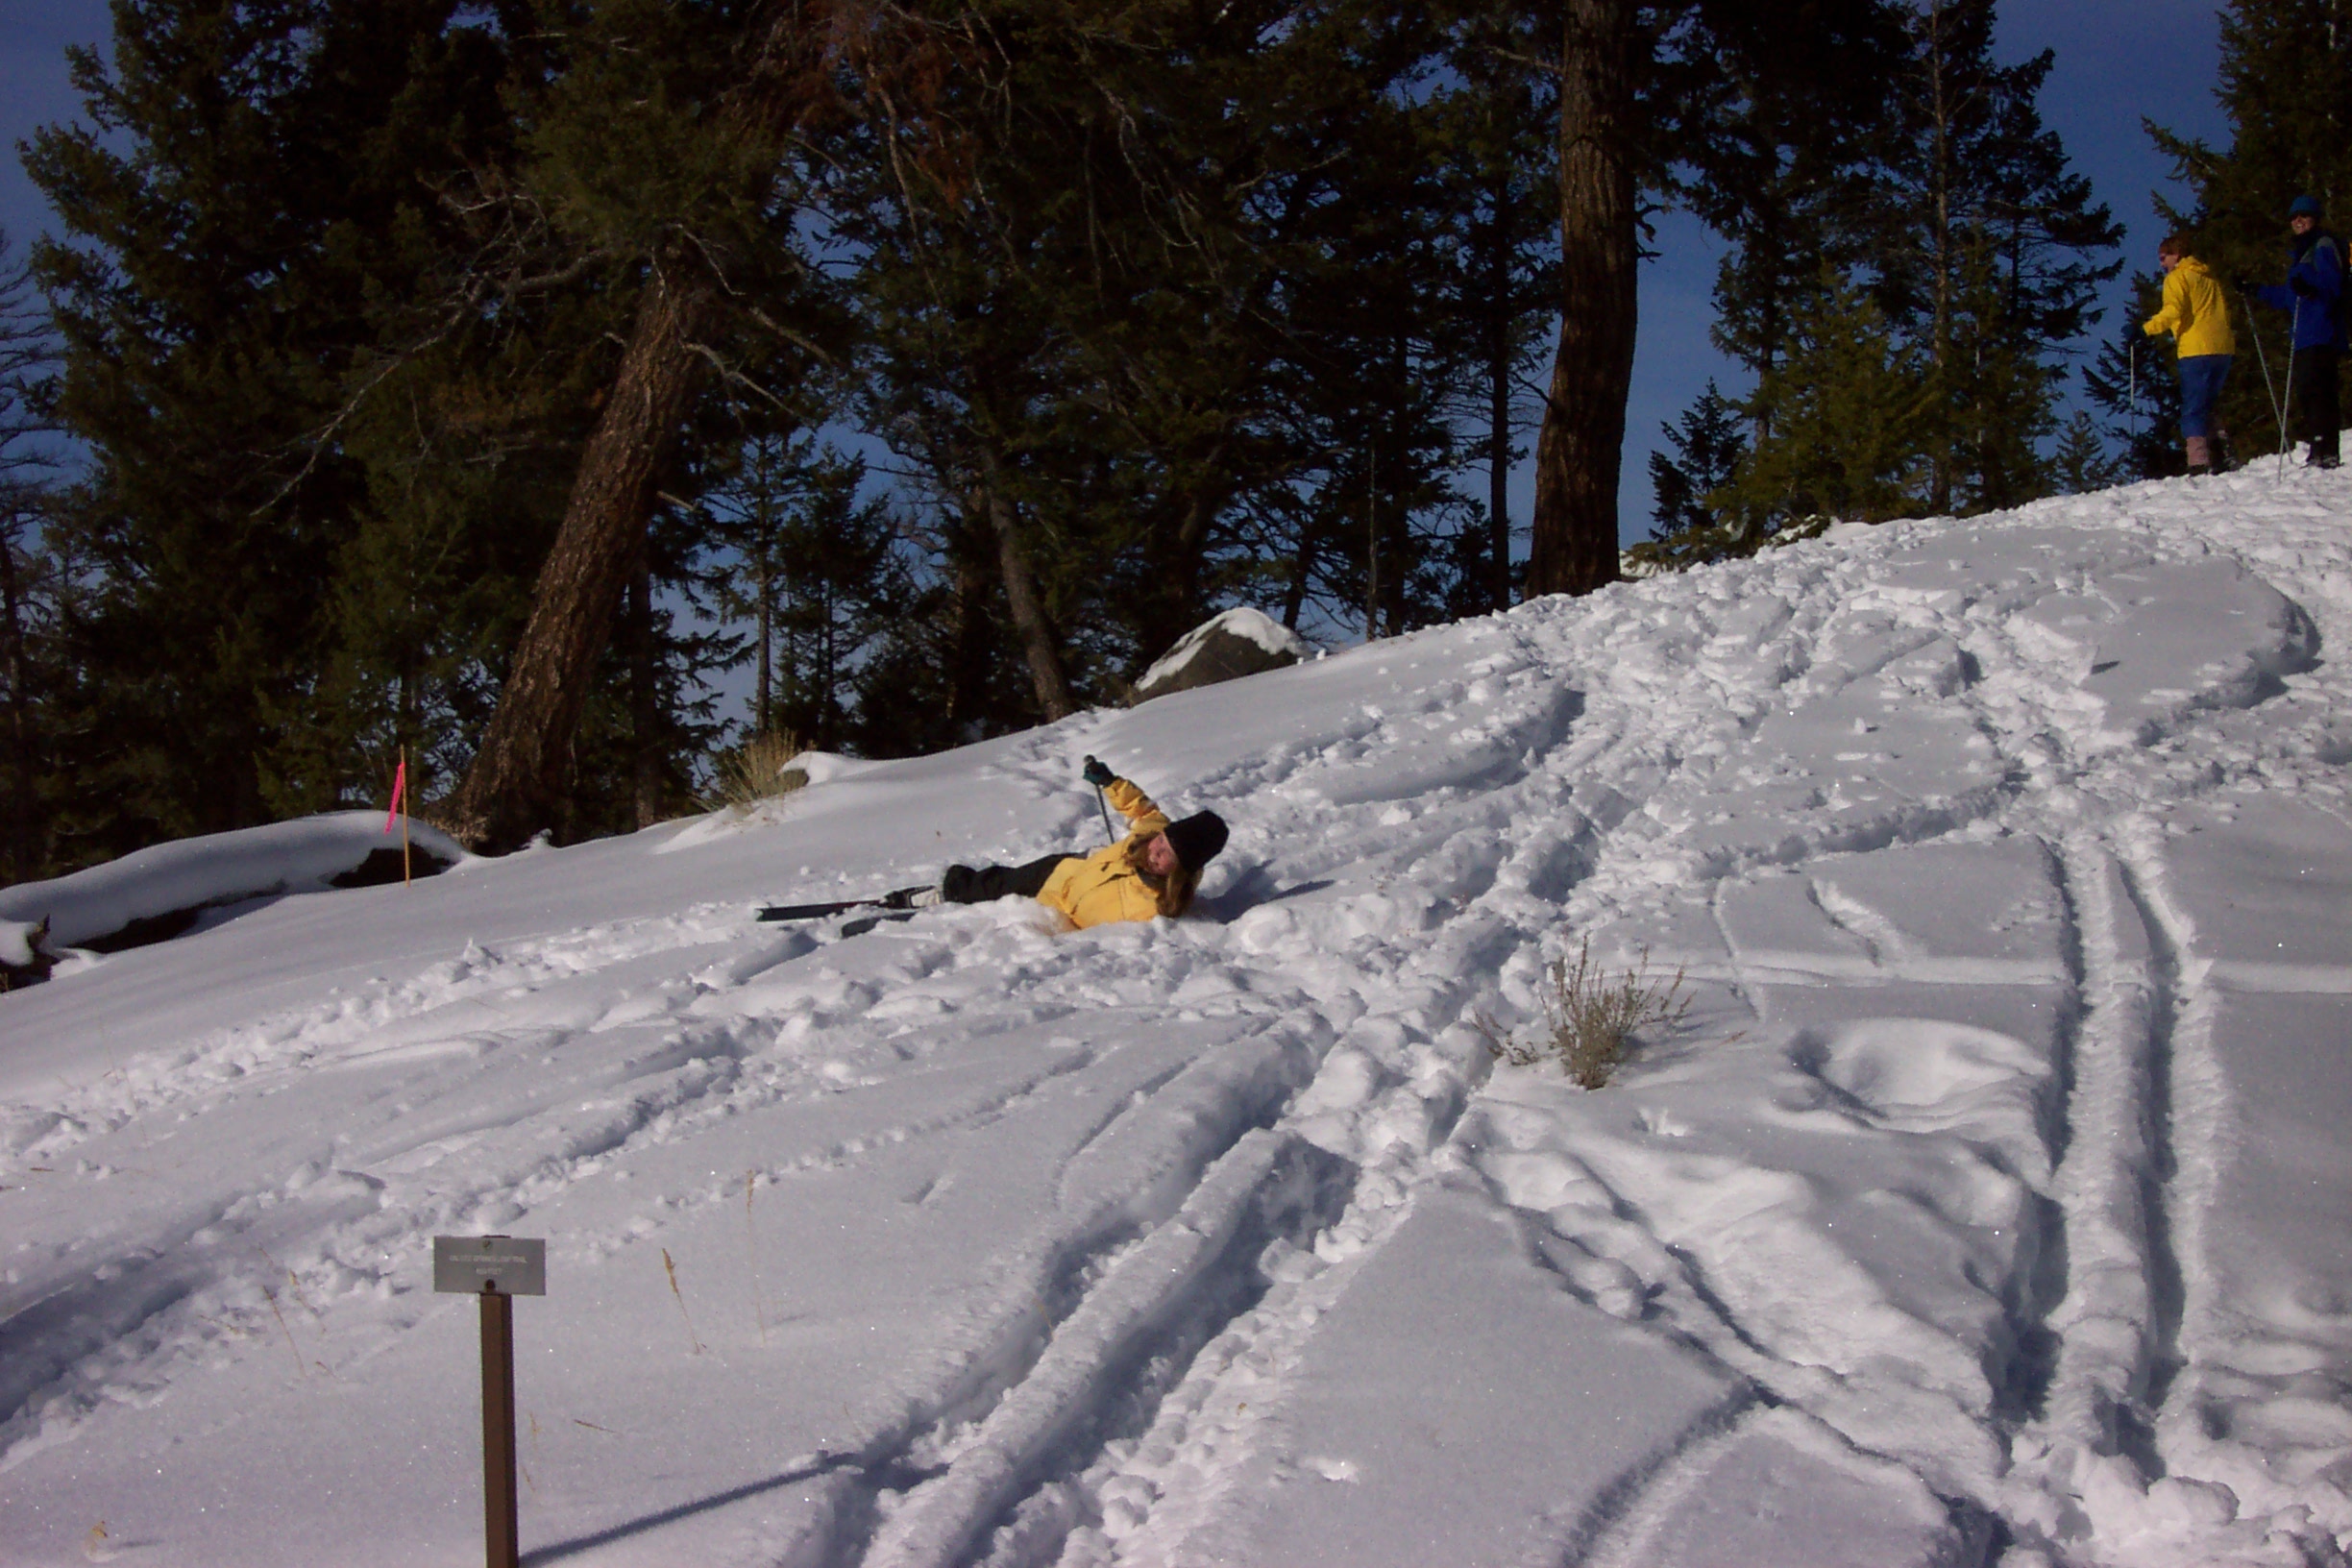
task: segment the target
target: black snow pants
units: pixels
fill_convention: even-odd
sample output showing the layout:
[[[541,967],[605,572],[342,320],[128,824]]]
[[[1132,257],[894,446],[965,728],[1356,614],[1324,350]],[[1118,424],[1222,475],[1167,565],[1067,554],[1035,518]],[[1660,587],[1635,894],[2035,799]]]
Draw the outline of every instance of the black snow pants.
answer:
[[[2292,417],[2291,439],[2311,442],[2311,454],[2315,458],[2340,458],[2340,411],[2338,385],[2339,349],[2329,347],[2295,349],[2288,394]]]
[[[945,901],[966,904],[985,902],[1011,895],[1037,896],[1055,869],[1066,859],[1079,858],[1057,853],[1016,867],[990,866],[977,869],[960,865],[949,866],[942,880],[942,895]]]

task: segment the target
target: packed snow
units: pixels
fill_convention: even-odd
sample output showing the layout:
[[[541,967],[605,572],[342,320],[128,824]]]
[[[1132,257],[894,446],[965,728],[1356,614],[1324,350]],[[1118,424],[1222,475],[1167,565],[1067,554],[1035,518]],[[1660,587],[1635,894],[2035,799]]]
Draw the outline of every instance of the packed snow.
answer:
[[[779,800],[583,846],[464,864],[430,881],[256,902],[181,940],[86,961],[0,1004],[0,1557],[12,1563],[457,1564],[481,1551],[476,1306],[429,1287],[434,1235],[547,1237],[549,1294],[515,1304],[526,1560],[601,1565],[1718,1564],[1755,1568],[2342,1563],[2352,1538],[2352,477],[2263,469],[2047,502],[1999,517],[1848,528],[1756,559],[1522,608],[929,758],[841,769]],[[1084,754],[1100,754],[1177,813],[1214,807],[1234,829],[1192,919],[1063,933],[1034,901],[935,910],[867,932],[755,923],[755,905],[853,896],[1100,841]],[[1587,947],[1605,971],[1679,980],[1687,1013],[1646,1033],[1606,1089],[1497,1061],[1490,1041],[1539,1026],[1550,966]]]

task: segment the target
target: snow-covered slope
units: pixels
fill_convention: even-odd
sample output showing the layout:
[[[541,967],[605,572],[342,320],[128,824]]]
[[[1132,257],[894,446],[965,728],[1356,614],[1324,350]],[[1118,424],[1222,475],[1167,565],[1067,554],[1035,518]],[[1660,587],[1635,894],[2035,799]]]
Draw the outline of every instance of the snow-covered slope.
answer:
[[[857,770],[745,815],[459,868],[428,883],[281,900],[183,940],[109,958],[0,1004],[0,1559],[248,1564],[459,1562],[479,1550],[474,1308],[429,1291],[430,1237],[498,1231],[550,1238],[550,1294],[517,1304],[525,1543],[533,1560],[604,1564],[2098,1564],[2329,1563],[2352,1541],[2352,930],[2351,479],[2264,471],[2047,503],[2001,518],[1852,529],[1752,562],[1522,609],[937,757]],[[1097,841],[1084,753],[1101,754],[1178,811],[1213,805],[1235,827],[1197,919],[1055,935],[1035,904],[939,910],[861,937],[752,924],[749,907],[904,886],[955,859],[1019,859]],[[1605,964],[1683,971],[1693,1009],[1590,1094],[1547,1068],[1494,1067],[1484,1033],[1537,1018],[1546,964],[1587,941]]]

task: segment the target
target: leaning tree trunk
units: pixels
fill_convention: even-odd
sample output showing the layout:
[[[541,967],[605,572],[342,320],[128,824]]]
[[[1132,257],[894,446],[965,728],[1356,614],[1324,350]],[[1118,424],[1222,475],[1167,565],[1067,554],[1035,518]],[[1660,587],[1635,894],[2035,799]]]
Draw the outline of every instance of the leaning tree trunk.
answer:
[[[534,589],[532,609],[484,740],[456,793],[435,812],[447,829],[472,848],[493,851],[512,849],[555,820],[566,787],[572,742],[628,576],[642,550],[657,477],[669,457],[698,384],[701,360],[692,348],[714,309],[715,287],[702,273],[655,269],[646,284],[618,375],[581,459],[561,528]]]
[[[1035,576],[1019,540],[1013,505],[992,481],[985,485],[984,504],[996,544],[1000,573],[1012,619],[1022,647],[1036,699],[1047,722],[1060,720],[1077,711]]]
[[[1568,0],[1562,57],[1560,151],[1562,320],[1558,346],[1537,449],[1536,490],[1527,593],[1587,593],[1618,578],[1618,481],[1636,327],[1636,189],[1630,143],[1633,0]]]

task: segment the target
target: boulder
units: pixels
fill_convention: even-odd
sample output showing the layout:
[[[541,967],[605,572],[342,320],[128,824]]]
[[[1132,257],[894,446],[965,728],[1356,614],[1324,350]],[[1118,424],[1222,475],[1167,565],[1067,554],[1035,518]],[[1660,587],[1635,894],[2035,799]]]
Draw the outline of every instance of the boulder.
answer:
[[[1220,614],[1187,634],[1148,669],[1133,689],[1131,706],[1174,692],[1211,685],[1293,664],[1309,656],[1312,649],[1295,633],[1254,608],[1238,607]]]

